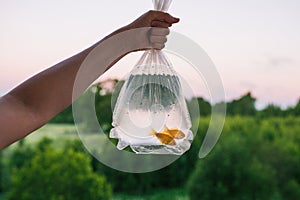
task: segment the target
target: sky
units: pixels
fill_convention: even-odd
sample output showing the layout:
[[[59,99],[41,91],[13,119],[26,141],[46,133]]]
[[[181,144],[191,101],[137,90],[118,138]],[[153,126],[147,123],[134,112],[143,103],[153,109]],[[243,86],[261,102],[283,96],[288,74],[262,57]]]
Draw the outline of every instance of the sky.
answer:
[[[181,18],[180,23],[173,26],[172,30],[185,35],[201,46],[213,61],[222,79],[226,95],[226,100],[236,99],[250,90],[253,96],[258,99],[257,104],[258,108],[270,103],[278,105],[284,108],[295,105],[300,97],[300,22],[300,0],[229,0],[225,1],[217,0],[173,0],[169,13]],[[25,80],[37,73],[73,55],[95,43],[111,32],[129,23],[148,10],[152,8],[152,0],[121,0],[115,1],[87,0],[83,1],[59,0],[44,1],[30,0],[23,1],[11,0],[0,0],[0,97]],[[121,71],[121,67],[113,70]]]

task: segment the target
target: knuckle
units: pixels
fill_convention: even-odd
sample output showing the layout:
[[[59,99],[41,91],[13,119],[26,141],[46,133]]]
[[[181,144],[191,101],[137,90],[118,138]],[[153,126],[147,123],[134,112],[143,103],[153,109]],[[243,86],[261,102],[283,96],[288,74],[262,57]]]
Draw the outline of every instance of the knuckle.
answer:
[[[166,28],[165,33],[167,35],[171,34],[170,33],[170,29],[168,28]]]
[[[163,43],[166,43],[167,42],[167,38],[165,36],[163,39]]]
[[[151,35],[150,38],[150,42],[155,43],[166,43],[167,41],[167,37],[163,36],[159,36]]]
[[[161,50],[162,49],[165,47],[165,44],[158,43],[154,43],[153,46],[153,48]]]
[[[150,36],[150,42],[153,43],[155,42],[155,40],[154,36]]]

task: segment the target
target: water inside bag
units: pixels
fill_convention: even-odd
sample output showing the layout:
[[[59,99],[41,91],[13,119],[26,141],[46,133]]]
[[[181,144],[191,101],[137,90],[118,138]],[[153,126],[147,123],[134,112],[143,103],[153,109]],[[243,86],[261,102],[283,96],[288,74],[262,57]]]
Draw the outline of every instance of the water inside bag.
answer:
[[[123,149],[129,145],[135,153],[168,154],[175,154],[179,155],[185,152],[190,146],[193,136],[190,130],[191,126],[191,122],[184,97],[183,97],[179,78],[168,61],[163,59],[153,59],[153,51],[147,51],[144,55],[138,65],[134,67],[129,77],[125,82],[121,90],[114,110],[113,119],[113,128],[110,133],[110,137],[118,139],[117,149]],[[184,137],[176,137],[176,133],[180,135]],[[162,56],[162,52],[155,52]]]

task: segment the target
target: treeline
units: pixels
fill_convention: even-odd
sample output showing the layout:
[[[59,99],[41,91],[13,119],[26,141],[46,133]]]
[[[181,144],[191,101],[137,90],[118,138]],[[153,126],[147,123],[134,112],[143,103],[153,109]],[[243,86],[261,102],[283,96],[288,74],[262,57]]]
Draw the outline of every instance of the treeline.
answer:
[[[278,106],[273,104],[268,105],[267,107],[261,110],[257,110],[255,106],[256,99],[249,92],[238,99],[226,102],[226,110],[226,114],[232,116],[236,115],[247,116],[252,116],[264,118],[267,117],[279,117],[296,116],[300,116],[300,99],[294,107],[290,107],[286,109],[282,109]],[[112,87],[108,91],[106,88],[100,87],[104,84],[99,84],[94,86],[93,88],[97,87],[95,97],[95,106],[97,113],[98,118],[101,124],[105,124],[107,130],[111,128],[111,124],[112,116],[112,104],[117,99],[111,99],[112,95],[111,93]],[[70,106],[51,120],[50,123],[73,123],[72,106]],[[211,111],[212,105],[204,99],[200,97],[196,98],[199,105],[200,115],[203,116],[207,116],[211,115]],[[119,87],[115,88],[119,91],[124,81],[119,82],[116,80],[109,80]],[[225,101],[212,106],[217,107],[225,103]],[[100,112],[106,114],[99,114]]]
[[[218,103],[214,106],[218,107],[222,104],[226,104],[226,114],[232,116],[236,115],[245,116],[266,117],[277,117],[296,116],[300,116],[300,98],[296,105],[292,107],[290,107],[286,109],[282,109],[278,106],[273,104],[269,104],[268,106],[261,110],[257,110],[255,106],[256,100],[251,94],[249,91],[248,93],[242,96],[238,99],[230,101],[225,103],[225,102]],[[211,114],[211,108],[212,106],[209,102],[202,98],[197,98],[201,115],[207,116]]]

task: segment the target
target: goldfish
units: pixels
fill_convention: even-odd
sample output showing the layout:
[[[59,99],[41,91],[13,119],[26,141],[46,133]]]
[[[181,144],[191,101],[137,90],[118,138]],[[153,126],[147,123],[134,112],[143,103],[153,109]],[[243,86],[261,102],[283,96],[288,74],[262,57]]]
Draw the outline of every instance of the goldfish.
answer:
[[[176,143],[173,136],[169,133],[164,131],[160,132],[156,132],[153,128],[150,134],[150,135],[154,135],[159,139],[162,144],[169,145],[174,145],[172,146],[176,145]]]
[[[164,128],[164,132],[166,132],[170,134],[170,135],[176,139],[181,139],[185,137],[185,134],[180,130],[176,128],[173,128],[169,129],[165,124]]]

